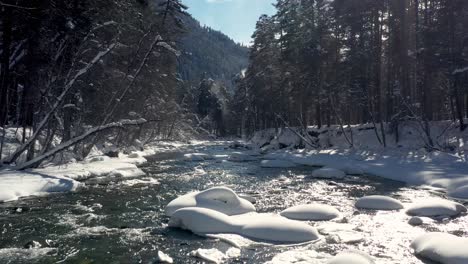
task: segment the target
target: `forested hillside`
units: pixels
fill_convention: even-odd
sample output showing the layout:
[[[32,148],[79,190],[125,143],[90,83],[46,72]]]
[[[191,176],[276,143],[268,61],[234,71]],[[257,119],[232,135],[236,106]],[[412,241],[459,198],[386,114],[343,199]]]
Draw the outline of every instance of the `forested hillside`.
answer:
[[[211,78],[232,90],[234,77],[248,66],[248,48],[238,44],[221,32],[200,25],[200,23],[191,17],[186,17],[184,20],[187,33],[183,35],[180,43],[179,48],[182,53],[178,60],[178,71],[182,79],[196,85],[204,78]]]
[[[276,4],[277,14],[273,16],[262,16],[258,21],[247,74],[239,85],[234,107],[237,111],[238,126],[245,131],[250,131],[286,125],[304,127],[311,125],[321,126],[335,124],[344,125],[370,123],[374,124],[379,141],[385,146],[384,122],[395,133],[397,142],[399,123],[409,120],[416,121],[422,129],[427,141],[431,146],[431,133],[428,122],[436,120],[452,120],[463,131],[466,127],[464,119],[468,114],[468,90],[467,81],[468,73],[468,2],[463,0],[438,0],[434,1],[420,0],[310,0],[278,0]]]

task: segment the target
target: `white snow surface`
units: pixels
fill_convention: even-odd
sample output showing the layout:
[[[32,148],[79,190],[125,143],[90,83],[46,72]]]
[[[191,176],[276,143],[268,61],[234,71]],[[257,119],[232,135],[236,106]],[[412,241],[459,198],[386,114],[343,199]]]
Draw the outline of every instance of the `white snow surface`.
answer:
[[[402,209],[404,208],[403,204],[399,201],[393,198],[387,196],[375,195],[371,195],[373,196],[369,196],[363,197],[357,200],[355,204],[356,208],[364,209],[379,210],[397,210]]]
[[[247,200],[239,197],[234,191],[226,187],[215,187],[204,191],[190,193],[177,198],[170,202],[166,207],[165,212],[167,216],[171,216],[175,212],[181,208],[194,207],[208,208],[229,215],[234,215],[247,213],[256,211],[255,207]]]
[[[467,208],[461,204],[449,200],[439,199],[430,199],[428,200],[421,201],[414,204],[407,210],[407,214],[413,216],[424,216],[428,217],[443,216],[456,216],[462,213],[467,213]]]
[[[298,220],[324,221],[331,220],[339,216],[339,211],[335,208],[331,206],[322,204],[308,204],[304,205],[298,205],[287,209],[281,212],[281,216],[291,219]]]
[[[412,242],[411,247],[416,255],[426,258],[439,263],[446,264],[464,264],[468,263],[468,238],[464,238],[445,233],[428,233],[418,237]]]
[[[0,202],[3,202],[16,200],[21,197],[36,195],[43,195],[47,193],[65,192],[76,191],[82,184],[72,179],[60,176],[56,176],[30,171],[32,172],[11,171],[5,170],[0,172]]]
[[[168,255],[161,251],[158,251],[158,261],[162,263],[167,263],[172,264],[174,262],[172,258]]]
[[[348,252],[344,252],[339,254],[326,262],[328,264],[373,264],[375,263],[372,258],[368,255],[362,252],[356,251],[350,251]]]
[[[316,178],[333,179],[342,179],[346,176],[345,172],[342,171],[334,168],[326,167],[324,168],[318,169],[313,171],[312,173],[312,177]]]
[[[184,160],[187,161],[199,162],[207,160],[211,160],[215,158],[214,157],[208,154],[202,153],[187,153],[189,154],[184,154]]]
[[[295,167],[298,165],[288,160],[282,160],[278,159],[276,160],[262,160],[260,166],[264,168],[290,168]]]
[[[299,243],[319,240],[319,234],[315,228],[305,223],[284,218],[276,215],[251,213],[235,216],[229,216],[211,209],[195,207],[189,207],[177,210],[173,213],[169,222],[169,227],[180,228],[191,231],[196,234],[204,235],[209,234],[237,234],[252,239],[270,242],[287,243]]]

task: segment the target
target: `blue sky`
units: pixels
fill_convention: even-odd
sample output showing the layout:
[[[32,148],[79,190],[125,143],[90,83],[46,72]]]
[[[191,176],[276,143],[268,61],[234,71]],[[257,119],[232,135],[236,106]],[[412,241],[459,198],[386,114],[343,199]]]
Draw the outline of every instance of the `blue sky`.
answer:
[[[182,0],[189,8],[188,12],[203,24],[207,25],[214,29],[221,31],[236,41],[245,44],[249,44],[251,40],[251,36],[254,32],[256,23],[261,14],[266,14],[271,15],[275,13],[275,9],[272,5],[276,0]]]

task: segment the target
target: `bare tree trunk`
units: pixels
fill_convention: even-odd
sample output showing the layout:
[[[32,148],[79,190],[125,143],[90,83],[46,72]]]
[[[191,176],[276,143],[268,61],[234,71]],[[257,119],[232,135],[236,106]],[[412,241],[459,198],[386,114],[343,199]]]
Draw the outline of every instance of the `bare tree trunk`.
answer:
[[[22,170],[34,167],[38,165],[43,161],[48,158],[77,144],[91,136],[97,133],[107,130],[115,128],[122,128],[128,126],[139,126],[148,123],[148,121],[144,119],[138,120],[123,120],[119,122],[115,122],[104,125],[99,127],[93,128],[81,135],[73,138],[68,141],[61,144],[55,148],[27,162],[16,167],[17,170]]]

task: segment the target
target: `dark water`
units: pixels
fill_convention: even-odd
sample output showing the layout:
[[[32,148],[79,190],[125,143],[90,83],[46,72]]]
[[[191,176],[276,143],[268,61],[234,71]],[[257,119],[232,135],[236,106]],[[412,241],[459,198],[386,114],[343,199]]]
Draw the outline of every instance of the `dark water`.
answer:
[[[290,206],[306,203],[324,203],[335,206],[342,212],[347,224],[352,226],[352,232],[343,233],[353,240],[354,236],[362,238],[357,242],[338,242],[334,239],[327,239],[314,245],[289,247],[250,243],[241,249],[241,256],[227,259],[225,263],[263,263],[272,259],[276,254],[293,249],[308,249],[332,255],[347,249],[359,249],[376,257],[379,263],[423,263],[411,254],[409,244],[415,235],[427,231],[443,231],[466,235],[468,228],[467,216],[448,221],[431,223],[422,227],[412,227],[407,224],[408,217],[402,212],[373,212],[356,210],[353,205],[356,198],[371,194],[380,194],[393,196],[405,202],[436,195],[427,191],[410,188],[401,183],[370,177],[347,177],[345,181],[316,180],[304,179],[314,169],[305,167],[294,169],[265,169],[259,167],[259,162],[238,163],[216,160],[201,162],[186,162],[181,159],[181,152],[167,152],[154,157],[142,168],[148,173],[144,180],[155,179],[159,184],[142,183],[130,187],[128,179],[110,183],[88,184],[86,188],[76,193],[60,194],[8,203],[0,205],[0,263],[154,263],[159,249],[174,258],[175,263],[202,263],[190,255],[191,251],[201,248],[205,249],[216,248],[223,252],[232,246],[222,241],[198,237],[188,232],[166,228],[168,218],[162,213],[166,204],[181,194],[220,185],[231,187],[237,192],[255,197],[257,210],[261,212],[278,212]],[[195,147],[197,151],[224,154],[229,152],[222,143]],[[33,249],[24,249],[32,240],[42,244]],[[311,225],[319,226],[325,223],[311,223]]]

